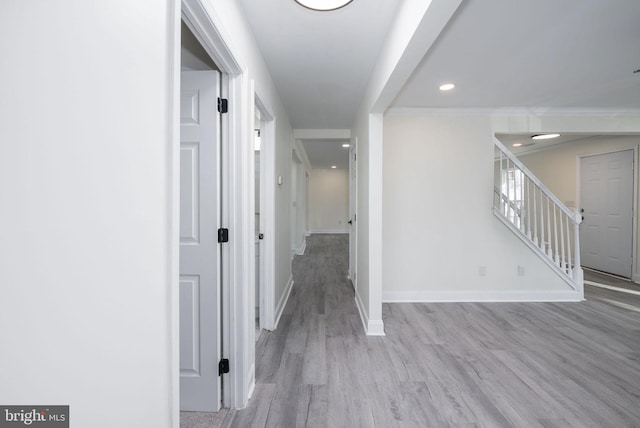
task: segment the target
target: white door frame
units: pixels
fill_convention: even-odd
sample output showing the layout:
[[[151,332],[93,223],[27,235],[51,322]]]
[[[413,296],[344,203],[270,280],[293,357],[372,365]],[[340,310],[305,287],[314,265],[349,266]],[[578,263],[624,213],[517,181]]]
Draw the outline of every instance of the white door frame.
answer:
[[[581,162],[582,158],[609,154],[631,150],[633,151],[632,158],[632,177],[633,175],[632,204],[633,209],[632,216],[632,256],[631,267],[632,281],[640,284],[640,273],[636,272],[637,264],[636,264],[638,253],[637,254],[638,242],[638,205],[640,193],[639,179],[639,173],[637,165],[639,161],[638,156],[639,151],[637,145],[636,147],[624,148],[608,151],[599,151],[592,153],[585,153],[576,156],[576,207],[581,208]]]
[[[358,210],[357,187],[358,172],[357,169],[357,148],[358,140],[355,136],[351,141],[351,146],[349,150],[349,185],[350,191],[349,195],[350,201],[349,205],[351,226],[350,229],[349,266],[348,274],[356,291],[357,287],[357,214]],[[355,167],[355,171],[351,170]]]
[[[253,89],[255,109],[259,111],[260,115],[261,142],[260,163],[260,232],[264,234],[264,239],[260,241],[260,288],[259,292],[261,300],[260,305],[260,328],[270,330],[275,330],[275,185],[276,181],[275,174],[275,115],[269,106],[263,102],[263,98]]]
[[[249,150],[253,151],[253,120],[249,120],[248,76],[218,29],[222,28],[221,21],[202,0],[181,0],[182,19],[219,68],[222,76],[221,94],[230,100],[228,114],[223,114],[221,126],[222,131],[220,165],[221,189],[221,226],[229,229],[229,242],[221,246],[222,266],[221,290],[222,296],[222,356],[230,360],[230,373],[223,376],[222,402],[224,407],[239,408],[246,406],[253,384],[253,378],[250,368],[250,358],[254,353],[254,344],[250,342],[250,332],[253,328],[253,311],[248,308],[249,284],[255,284],[255,278],[249,278],[250,267],[256,262],[248,258],[253,252],[253,238],[254,230],[250,230],[250,205],[248,188],[250,179]],[[175,261],[172,265],[172,348],[174,385],[173,390],[174,409],[179,409],[179,365],[178,272]],[[175,166],[179,160],[179,140],[174,133],[172,191],[174,207],[171,223],[175,231],[179,213],[179,171]],[[179,112],[179,64],[174,71],[174,102]],[[176,22],[174,30],[174,40],[178,40],[177,49],[180,45],[180,23]],[[174,232],[174,245],[177,245],[178,237]],[[177,127],[179,117],[173,117]]]

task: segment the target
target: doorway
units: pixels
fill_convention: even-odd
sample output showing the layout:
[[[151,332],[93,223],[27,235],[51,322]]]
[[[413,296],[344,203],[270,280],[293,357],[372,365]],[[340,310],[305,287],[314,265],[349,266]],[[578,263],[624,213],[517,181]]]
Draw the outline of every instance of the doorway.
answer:
[[[352,143],[349,152],[349,227],[349,276],[355,290],[357,290],[357,231],[357,137],[352,139]]]
[[[261,231],[261,225],[260,214],[262,210],[261,196],[263,192],[261,190],[262,183],[261,176],[261,160],[260,156],[261,146],[261,127],[260,112],[256,110],[254,125],[254,200],[255,237],[254,239],[255,245],[255,341],[257,342],[261,332],[260,309],[263,304],[261,303],[262,293],[262,266],[260,254],[260,242],[265,237]]]
[[[580,227],[581,258],[582,266],[626,278],[632,277],[633,238],[633,179],[634,175],[633,168],[634,150],[625,150],[610,153],[580,157],[580,201],[583,221]]]
[[[217,163],[219,205],[217,210],[218,226],[229,230],[229,242],[217,243],[218,231],[214,234],[219,253],[219,331],[220,360],[207,359],[205,364],[212,365],[221,385],[221,397],[216,399],[218,407],[238,408],[246,405],[251,390],[252,367],[247,354],[253,351],[253,344],[249,342],[249,332],[253,329],[245,320],[248,314],[249,273],[247,267],[251,262],[252,249],[249,238],[250,220],[246,214],[251,203],[245,198],[233,197],[243,188],[250,186],[248,172],[252,169],[241,159],[249,159],[250,149],[245,131],[248,124],[244,117],[250,109],[248,96],[248,79],[243,72],[245,68],[238,61],[218,29],[222,26],[219,18],[210,14],[200,0],[181,0],[181,19],[219,70],[220,78],[220,98],[229,100],[226,112],[221,114],[220,123],[219,149]],[[171,297],[172,313],[172,351],[174,378],[178,384],[181,370],[179,267],[177,263],[170,268],[175,280]],[[173,206],[172,227],[179,232],[180,193],[181,183],[179,134],[176,130],[172,170]],[[176,65],[174,72],[175,103],[181,107],[184,101],[180,95],[180,68]],[[180,390],[175,388],[172,402],[175,409],[180,408]],[[176,256],[179,251],[179,233],[174,233]],[[176,45],[180,45],[180,34],[178,25],[174,34]],[[227,373],[221,360],[228,360],[231,368]],[[176,129],[179,124],[180,116],[176,114]],[[229,284],[241,284],[233,287]]]
[[[222,395],[222,384],[217,365],[221,359],[221,316],[220,269],[221,255],[218,239],[221,207],[219,159],[220,155],[221,113],[216,107],[221,94],[221,76],[217,67],[183,21],[181,27],[180,126],[180,213],[179,246],[180,376],[180,407],[181,411],[216,412],[220,410]]]
[[[256,206],[255,212],[260,214],[255,216],[255,231],[257,238],[255,248],[257,254],[255,292],[258,322],[255,328],[256,334],[263,329],[270,330],[275,329],[275,299],[274,295],[275,273],[275,195],[276,189],[275,164],[275,117],[271,110],[254,91],[254,105],[255,129],[259,129],[259,150],[254,150],[254,155],[260,158],[255,161],[256,169],[255,177],[254,202]]]

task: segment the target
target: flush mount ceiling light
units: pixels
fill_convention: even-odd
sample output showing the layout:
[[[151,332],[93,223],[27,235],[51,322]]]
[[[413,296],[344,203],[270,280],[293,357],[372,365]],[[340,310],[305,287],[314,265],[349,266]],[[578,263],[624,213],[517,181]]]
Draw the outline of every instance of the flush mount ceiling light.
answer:
[[[336,169],[338,167],[334,165],[330,167],[333,169]]]
[[[522,145],[522,143],[516,143],[512,144],[512,147],[521,147]]]
[[[317,11],[329,11],[339,9],[347,5],[354,0],[295,0],[297,3],[306,8]]]
[[[345,148],[349,148],[350,146],[350,144],[346,143],[341,145],[343,146],[341,147]]]
[[[542,140],[556,138],[560,136],[560,134],[556,133],[552,133],[550,134],[539,134],[533,135],[532,134],[531,139],[536,140]]]
[[[438,88],[442,91],[447,91],[451,90],[456,87],[455,86],[453,83],[445,83],[447,84],[443,84]]]

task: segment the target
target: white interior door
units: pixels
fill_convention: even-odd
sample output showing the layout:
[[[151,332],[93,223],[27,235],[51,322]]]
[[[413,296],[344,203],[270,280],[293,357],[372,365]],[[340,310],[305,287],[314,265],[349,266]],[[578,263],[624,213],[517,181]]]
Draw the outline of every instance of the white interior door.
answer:
[[[584,220],[580,227],[581,260],[583,266],[626,277],[631,277],[632,271],[633,163],[633,150],[627,150],[607,154],[583,157],[580,164],[580,197]]]
[[[357,227],[356,223],[357,219],[357,139],[355,139],[350,150],[349,170],[350,178],[349,183],[350,187],[349,200],[349,209],[350,217],[349,222],[350,226],[349,231],[349,276],[355,289],[356,285],[356,269],[357,247]]]
[[[214,412],[220,410],[221,394],[221,379],[218,374],[218,364],[221,358],[220,309],[220,288],[219,273],[220,255],[217,233],[219,222],[219,185],[218,160],[220,132],[220,119],[217,107],[221,76],[215,71],[193,71],[181,73],[181,135],[180,158],[180,375],[180,410]]]

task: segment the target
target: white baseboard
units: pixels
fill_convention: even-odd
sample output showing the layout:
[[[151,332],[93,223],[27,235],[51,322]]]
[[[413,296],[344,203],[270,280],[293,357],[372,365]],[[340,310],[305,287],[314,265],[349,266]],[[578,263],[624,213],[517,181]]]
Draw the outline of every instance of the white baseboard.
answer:
[[[277,327],[287,302],[288,302],[289,297],[294,284],[292,275],[290,275],[287,284],[278,304],[276,308],[276,314],[274,326],[274,331]]]
[[[357,290],[355,294],[355,299],[356,305],[360,315],[364,330],[366,335],[371,336],[385,336],[383,320],[369,320],[365,307]]]
[[[305,237],[306,237],[310,236],[312,232],[310,231],[306,231],[305,233]]]
[[[309,234],[345,234],[349,233],[349,229],[316,229],[309,231]]]
[[[632,281],[636,283],[640,283],[640,274],[633,274],[632,277]]]
[[[407,303],[430,302],[578,302],[584,300],[584,295],[582,291],[566,290],[514,291],[504,290],[482,291],[478,290],[466,291],[455,291],[448,290],[444,291],[409,291],[383,292],[383,303]]]
[[[249,379],[247,387],[248,395],[248,399],[250,399],[254,393],[256,384],[255,383],[255,362],[251,367],[249,373]]]
[[[369,320],[367,330],[367,335],[370,336],[385,336],[383,320]]]
[[[300,247],[296,249],[296,254],[301,256],[302,254],[303,256],[306,249],[306,239],[304,239],[301,246]]]

